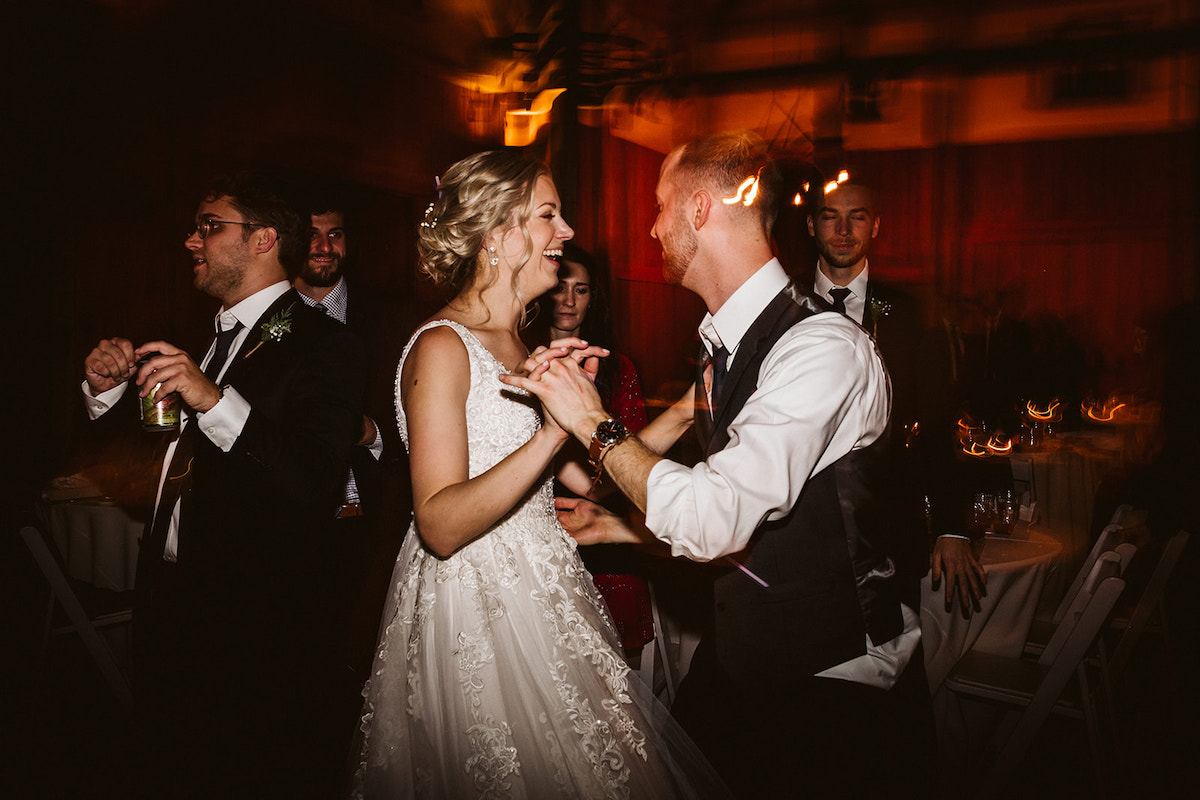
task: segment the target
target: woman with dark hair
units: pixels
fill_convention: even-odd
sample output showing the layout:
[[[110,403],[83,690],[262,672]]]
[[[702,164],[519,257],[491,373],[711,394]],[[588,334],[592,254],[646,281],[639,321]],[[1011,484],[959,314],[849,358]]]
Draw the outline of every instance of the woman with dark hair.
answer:
[[[352,793],[358,798],[709,797],[724,793],[707,762],[622,660],[619,640],[570,538],[555,518],[550,466],[568,435],[542,413],[535,398],[500,382],[530,356],[518,333],[529,301],[556,286],[563,244],[574,234],[562,217],[558,194],[546,166],[507,149],[468,157],[448,169],[419,231],[420,268],[453,298],[411,337],[397,368],[396,409],[400,433],[409,452],[414,518],[396,563],[362,715],[362,750]],[[606,352],[573,338],[554,342],[551,351],[586,361]]]
[[[600,360],[595,384],[607,408],[634,434],[646,426],[647,420],[639,378],[632,362],[625,356],[612,350],[616,342],[612,325],[609,298],[609,276],[606,264],[572,242],[567,241],[559,271],[558,286],[540,299],[541,314],[546,320],[545,343],[563,338],[576,337],[609,349],[611,354]]]
[[[595,383],[606,409],[632,433],[642,430],[648,423],[639,377],[631,360],[614,350],[615,342],[609,300],[609,274],[606,263],[572,242],[568,242],[564,248],[557,287],[539,299],[541,324],[539,344],[574,337],[608,348],[610,355],[600,358]],[[641,648],[654,637],[649,586],[642,575],[638,555],[625,545],[592,545],[580,549],[581,556],[608,606],[620,635],[627,658],[638,658]],[[574,461],[583,469],[588,469],[587,453],[575,441],[569,441],[559,461]],[[618,513],[628,512],[628,504],[622,495],[614,492],[603,504]],[[574,496],[572,492],[560,483],[556,487],[556,494]]]

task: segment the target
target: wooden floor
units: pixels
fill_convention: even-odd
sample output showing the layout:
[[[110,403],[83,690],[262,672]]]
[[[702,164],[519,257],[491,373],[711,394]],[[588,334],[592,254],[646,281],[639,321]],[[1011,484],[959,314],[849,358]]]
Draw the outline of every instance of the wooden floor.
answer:
[[[133,742],[130,727],[78,640],[70,636],[53,640],[43,668],[38,668],[39,616],[45,597],[35,574],[27,574],[9,561],[2,575],[4,647],[0,655],[4,691],[0,703],[0,798],[96,800],[132,797]],[[1120,798],[1179,798],[1183,779],[1193,776],[1200,761],[1200,718],[1195,688],[1185,689],[1186,682],[1197,683],[1200,675],[1182,673],[1180,667],[1197,662],[1192,655],[1166,652],[1160,641],[1148,636],[1128,671],[1119,694],[1121,746],[1110,762],[1113,779],[1106,796]],[[1096,798],[1097,794],[1085,731],[1080,721],[1051,718],[1006,795],[1016,798]],[[969,797],[973,788],[969,779],[947,790],[947,798]],[[796,797],[805,797],[801,786]]]

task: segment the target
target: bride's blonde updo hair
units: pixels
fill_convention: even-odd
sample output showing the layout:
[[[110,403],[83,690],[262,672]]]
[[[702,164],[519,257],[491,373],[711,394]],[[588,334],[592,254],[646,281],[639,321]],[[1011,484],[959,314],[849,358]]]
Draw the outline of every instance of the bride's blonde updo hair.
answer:
[[[474,283],[481,265],[487,266],[487,259],[480,258],[486,236],[497,228],[518,225],[523,231],[526,247],[523,263],[533,250],[526,225],[532,213],[532,197],[538,178],[550,176],[549,167],[512,149],[477,153],[461,160],[448,169],[439,184],[440,197],[427,212],[418,230],[419,268],[452,298]],[[496,279],[493,273],[486,285]]]

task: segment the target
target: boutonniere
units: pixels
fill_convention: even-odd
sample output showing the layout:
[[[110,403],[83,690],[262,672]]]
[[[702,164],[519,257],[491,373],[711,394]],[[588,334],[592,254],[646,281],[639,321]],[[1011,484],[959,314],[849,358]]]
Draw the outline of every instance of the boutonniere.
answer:
[[[872,297],[870,301],[870,312],[872,324],[872,335],[876,337],[878,323],[880,319],[889,315],[891,310],[891,303],[878,297]]]
[[[260,341],[243,357],[248,358],[265,343],[281,341],[285,335],[291,332],[291,313],[294,303],[283,310],[278,312],[260,326]]]

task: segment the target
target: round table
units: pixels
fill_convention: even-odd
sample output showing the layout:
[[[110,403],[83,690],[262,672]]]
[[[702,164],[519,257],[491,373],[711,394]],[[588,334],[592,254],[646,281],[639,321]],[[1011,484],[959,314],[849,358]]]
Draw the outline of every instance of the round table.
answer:
[[[95,487],[85,484],[75,475],[55,481],[43,491],[40,513],[46,528],[62,556],[68,577],[84,581],[100,589],[122,592],[133,590],[139,544],[146,522],[134,516],[110,498],[95,495]]]
[[[1017,658],[1022,651],[1040,600],[1047,573],[1063,550],[1062,544],[1051,535],[1019,526],[1014,530],[1026,532],[1028,536],[985,536],[979,557],[987,575],[986,596],[981,599],[979,610],[971,609],[965,619],[957,598],[950,611],[945,610],[945,584],[934,590],[928,573],[923,580],[920,615],[927,675],[932,693],[936,695],[946,677],[963,655],[973,649]]]

